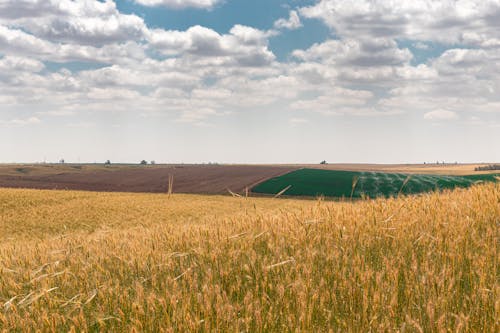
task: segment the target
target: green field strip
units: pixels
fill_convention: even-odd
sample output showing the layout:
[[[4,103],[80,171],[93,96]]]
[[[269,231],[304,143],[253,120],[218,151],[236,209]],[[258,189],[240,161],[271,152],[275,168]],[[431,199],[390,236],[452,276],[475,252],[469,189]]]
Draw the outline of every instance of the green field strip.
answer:
[[[291,186],[284,194],[290,196],[324,196],[328,197],[347,198],[351,196],[353,180],[357,177],[358,181],[352,196],[356,198],[367,196],[371,198],[397,196],[400,191],[404,194],[415,194],[443,189],[452,189],[458,187],[467,187],[480,182],[495,182],[499,174],[488,174],[461,176],[439,175],[425,175],[411,174],[407,183],[402,187],[409,175],[401,173],[363,172],[310,169],[301,169],[268,180],[255,186],[252,191],[256,193],[275,195],[285,188]]]

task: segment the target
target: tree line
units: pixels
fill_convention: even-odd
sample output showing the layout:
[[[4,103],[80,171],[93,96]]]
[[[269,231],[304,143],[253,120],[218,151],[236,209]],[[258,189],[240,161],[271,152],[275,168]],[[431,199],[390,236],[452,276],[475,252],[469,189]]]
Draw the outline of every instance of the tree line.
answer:
[[[475,170],[476,171],[487,171],[496,170],[500,170],[500,164],[490,164],[492,165],[480,166],[476,167]]]

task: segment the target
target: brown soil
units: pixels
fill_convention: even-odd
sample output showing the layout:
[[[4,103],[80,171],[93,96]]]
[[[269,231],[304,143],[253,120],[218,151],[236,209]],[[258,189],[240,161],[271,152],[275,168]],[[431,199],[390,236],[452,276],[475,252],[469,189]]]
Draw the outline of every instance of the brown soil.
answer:
[[[260,182],[273,177],[298,169],[298,166],[263,166],[241,165],[174,165],[140,166],[110,166],[86,165],[82,166],[72,165],[16,165],[12,166],[0,166],[0,187],[46,189],[56,189],[127,192],[167,192],[169,175],[173,175],[173,193],[180,193],[221,194],[228,193],[228,189],[237,193],[243,193],[246,187],[250,188]]]

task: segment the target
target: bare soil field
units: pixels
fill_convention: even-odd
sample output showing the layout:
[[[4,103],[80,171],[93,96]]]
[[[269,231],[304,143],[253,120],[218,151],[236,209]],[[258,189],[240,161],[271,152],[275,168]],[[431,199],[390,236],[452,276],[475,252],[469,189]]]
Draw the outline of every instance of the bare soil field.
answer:
[[[94,191],[129,192],[151,192],[156,193],[167,192],[169,176],[173,176],[173,192],[179,193],[219,194],[228,193],[227,189],[239,193],[244,192],[246,187],[250,188],[258,183],[270,178],[301,168],[297,166],[281,166],[233,165],[162,165],[148,166],[126,165],[3,165],[0,168],[0,187],[17,188],[82,190]]]

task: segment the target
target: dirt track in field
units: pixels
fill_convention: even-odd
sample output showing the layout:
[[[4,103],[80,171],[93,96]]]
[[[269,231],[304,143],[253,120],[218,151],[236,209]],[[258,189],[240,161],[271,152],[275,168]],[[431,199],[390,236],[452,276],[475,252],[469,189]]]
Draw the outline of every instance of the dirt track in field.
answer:
[[[43,189],[59,189],[99,191],[134,192],[147,192],[160,193],[168,191],[168,179],[171,174],[174,180],[173,187],[174,193],[220,194],[228,193],[227,189],[237,193],[243,193],[246,187],[250,188],[260,182],[273,177],[298,169],[298,166],[264,166],[242,165],[192,165],[138,166],[75,166],[47,165],[19,166],[0,166],[0,187]]]

